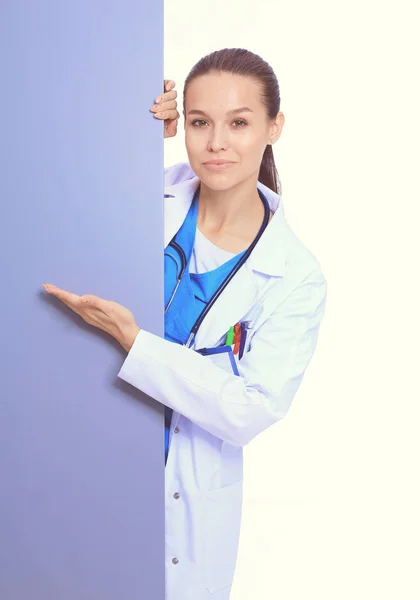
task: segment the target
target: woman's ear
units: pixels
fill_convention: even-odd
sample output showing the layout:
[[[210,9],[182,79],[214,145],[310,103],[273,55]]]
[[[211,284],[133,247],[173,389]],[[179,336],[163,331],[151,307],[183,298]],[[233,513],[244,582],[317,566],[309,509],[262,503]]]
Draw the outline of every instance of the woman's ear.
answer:
[[[270,126],[269,139],[269,144],[274,144],[279,138],[281,134],[285,120],[284,114],[280,111],[272,122]]]

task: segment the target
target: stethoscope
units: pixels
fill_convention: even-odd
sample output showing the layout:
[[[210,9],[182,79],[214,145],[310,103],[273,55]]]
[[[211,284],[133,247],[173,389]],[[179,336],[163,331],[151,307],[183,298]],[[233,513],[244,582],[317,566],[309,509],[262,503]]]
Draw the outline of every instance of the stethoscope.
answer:
[[[235,275],[245,263],[251,254],[267,226],[270,219],[270,207],[267,200],[260,190],[257,190],[264,206],[264,216],[262,224],[254,240],[238,262],[223,282],[217,289],[195,322],[191,329],[190,334],[185,346],[189,348],[192,344],[195,337],[204,319],[226,287]],[[174,249],[178,254],[181,260],[181,267],[174,290],[165,308],[165,315],[171,305],[180,284],[188,263],[183,249],[176,241],[176,234],[167,246]]]

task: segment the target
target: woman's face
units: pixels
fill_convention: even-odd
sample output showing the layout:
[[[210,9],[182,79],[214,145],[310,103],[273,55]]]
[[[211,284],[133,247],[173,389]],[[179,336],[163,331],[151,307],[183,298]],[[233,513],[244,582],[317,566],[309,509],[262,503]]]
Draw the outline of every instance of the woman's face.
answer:
[[[184,111],[186,147],[190,164],[194,172],[205,185],[214,190],[226,190],[247,180],[252,181],[256,184],[263,154],[268,143],[276,141],[280,135],[284,120],[283,114],[279,113],[275,120],[269,120],[261,98],[261,84],[255,78],[223,73],[210,73],[196,78],[189,85],[186,92]]]

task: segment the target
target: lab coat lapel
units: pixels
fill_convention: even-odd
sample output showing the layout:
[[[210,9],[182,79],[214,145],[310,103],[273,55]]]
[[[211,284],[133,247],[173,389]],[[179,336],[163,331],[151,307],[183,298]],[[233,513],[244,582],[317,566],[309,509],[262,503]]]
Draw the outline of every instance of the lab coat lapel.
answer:
[[[172,186],[166,186],[165,193],[164,238],[165,248],[182,225],[190,207],[196,190],[200,184],[198,177],[190,179]]]

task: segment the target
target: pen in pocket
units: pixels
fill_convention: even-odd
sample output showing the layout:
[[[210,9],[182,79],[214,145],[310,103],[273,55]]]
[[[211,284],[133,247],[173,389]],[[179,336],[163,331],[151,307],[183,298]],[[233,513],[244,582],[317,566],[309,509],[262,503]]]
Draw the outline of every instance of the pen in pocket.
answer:
[[[244,353],[245,346],[247,337],[247,333],[251,326],[251,322],[249,321],[245,321],[240,324],[241,326],[241,336],[239,350],[239,357],[238,355],[239,360],[241,359]]]

